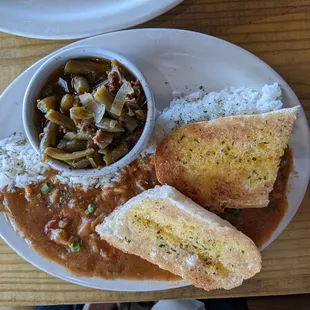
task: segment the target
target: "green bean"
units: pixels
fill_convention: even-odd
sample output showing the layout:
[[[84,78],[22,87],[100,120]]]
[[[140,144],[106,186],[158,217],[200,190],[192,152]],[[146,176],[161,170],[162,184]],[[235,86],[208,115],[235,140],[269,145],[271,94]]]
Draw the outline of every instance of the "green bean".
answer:
[[[134,117],[128,116],[130,115],[125,114],[124,117],[124,126],[129,132],[133,132],[136,128],[138,126],[138,122],[136,118]]]
[[[44,152],[47,155],[55,159],[62,160],[62,161],[73,160],[81,158],[86,157],[94,153],[94,150],[92,149],[88,149],[81,151],[74,152],[72,153],[68,153],[62,150],[55,148],[51,147],[47,147]]]
[[[126,113],[130,116],[134,116],[135,114],[135,112],[127,105],[128,112]]]
[[[43,136],[40,142],[40,151],[41,161],[44,162],[47,160],[47,156],[44,154],[44,150],[48,147],[52,147],[56,146],[56,142],[58,133],[58,125],[54,123],[50,122],[48,122],[43,131]]]
[[[80,169],[84,169],[86,168],[90,165],[90,161],[89,160],[85,158],[86,159],[82,159],[77,161],[73,161],[70,163],[72,167],[73,166],[75,168]]]
[[[103,154],[104,155],[108,154],[111,150],[107,145],[106,146],[98,151],[99,154]]]
[[[61,139],[57,147],[58,148],[64,151],[69,152],[81,151],[86,149],[87,145],[87,141],[83,140],[72,140],[72,141],[64,139]]]
[[[103,162],[101,156],[98,152],[95,151],[95,152],[87,157],[87,159],[88,159],[90,163],[93,168],[97,168],[101,166],[103,166]]]
[[[101,138],[102,142],[105,142],[110,144],[111,143],[112,143],[114,135],[114,133],[106,132],[102,132],[101,134]]]
[[[94,160],[97,166],[102,166],[103,164],[102,158],[100,154],[96,151],[91,155],[90,155]]]
[[[65,150],[66,151],[70,152],[81,151],[87,147],[87,141],[83,140],[72,140],[74,141],[69,141],[67,142],[67,146]]]
[[[102,120],[98,123],[96,123],[96,126],[104,131],[111,132],[123,132],[124,130],[121,125],[118,121],[107,118],[102,118]]]
[[[106,165],[110,165],[112,164],[127,154],[129,150],[127,145],[124,141],[124,143],[122,143],[112,150],[105,155],[104,158]]]
[[[107,70],[109,69],[109,65],[104,63],[98,63],[90,61],[80,60],[69,60],[65,65],[64,69],[64,73],[67,74],[91,74],[95,77],[101,75],[105,75]]]
[[[64,150],[66,148],[68,140],[64,139],[61,139],[59,143],[57,144],[57,148],[60,149]]]
[[[85,78],[81,76],[77,76],[73,77],[71,82],[72,84],[72,86],[78,94],[82,94],[86,93],[90,91],[90,87],[89,83],[86,78]]]
[[[88,140],[90,136],[88,134],[84,134],[79,132],[80,133],[68,132],[64,135],[64,137],[65,139],[70,140]]]
[[[101,142],[96,145],[98,145],[100,149],[104,149],[108,147],[107,146],[111,143],[103,142]],[[100,152],[100,151],[101,150],[97,151]]]
[[[92,167],[93,168],[97,168],[98,167],[94,159],[90,156],[87,157],[87,158],[90,163]]]
[[[114,99],[105,85],[102,85],[95,91],[93,95],[96,101],[101,103],[105,105],[107,111],[110,111],[112,104]]]
[[[144,110],[136,110],[135,113],[139,119],[144,120],[146,119],[146,111]]]
[[[37,107],[41,112],[46,113],[51,109],[53,109],[57,108],[58,104],[58,101],[56,96],[50,96],[38,101],[37,103]]]
[[[67,94],[63,96],[60,103],[60,109],[63,114],[68,114],[71,107],[72,109],[74,101],[73,97],[69,94]]]
[[[74,107],[70,109],[70,118],[74,120],[92,119],[94,116],[94,114],[90,112],[84,107]]]
[[[76,131],[76,127],[73,121],[73,120],[59,112],[56,111],[52,109],[50,109],[45,115],[46,118],[50,121],[58,125],[63,126],[73,131]]]

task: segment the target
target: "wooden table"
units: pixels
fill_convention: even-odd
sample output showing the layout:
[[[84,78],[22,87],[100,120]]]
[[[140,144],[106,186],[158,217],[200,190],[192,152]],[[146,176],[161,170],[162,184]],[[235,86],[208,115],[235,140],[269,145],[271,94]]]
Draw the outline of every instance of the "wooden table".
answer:
[[[166,299],[224,297],[294,294],[310,293],[310,187],[298,212],[288,227],[275,242],[263,252],[263,268],[261,273],[238,288],[230,291],[221,291],[207,292],[191,287],[156,292],[134,293],[102,291],[84,288],[55,278],[38,270],[14,253],[4,242],[0,241],[0,306],[78,303],[87,303],[118,301],[141,301]],[[280,73],[291,86],[301,101],[308,117],[310,117],[310,0],[185,0],[183,4],[160,17],[141,26],[142,27],[161,27],[189,29],[217,36],[245,48],[264,60]],[[23,38],[0,33],[0,64],[1,68],[0,91],[4,90],[15,77],[40,58],[70,42],[67,41],[49,41]]]

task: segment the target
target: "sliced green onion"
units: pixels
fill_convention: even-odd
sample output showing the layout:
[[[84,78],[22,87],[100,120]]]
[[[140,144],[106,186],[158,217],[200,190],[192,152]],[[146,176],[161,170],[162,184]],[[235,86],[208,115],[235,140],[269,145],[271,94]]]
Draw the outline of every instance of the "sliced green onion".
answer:
[[[71,252],[78,252],[80,249],[80,242],[78,241],[74,241],[76,242],[71,243],[69,246],[71,250]]]
[[[123,132],[124,130],[119,122],[115,120],[109,118],[103,117],[101,121],[98,123],[96,123],[96,126],[104,131],[111,132]]]
[[[42,194],[46,194],[50,191],[52,187],[51,184],[47,183],[44,183],[41,188],[41,192]]]
[[[87,208],[84,212],[86,215],[93,213],[96,209],[95,205],[93,204],[89,204]]]
[[[227,211],[229,213],[236,215],[240,214],[242,210],[241,209],[237,209],[227,208],[224,210]]]

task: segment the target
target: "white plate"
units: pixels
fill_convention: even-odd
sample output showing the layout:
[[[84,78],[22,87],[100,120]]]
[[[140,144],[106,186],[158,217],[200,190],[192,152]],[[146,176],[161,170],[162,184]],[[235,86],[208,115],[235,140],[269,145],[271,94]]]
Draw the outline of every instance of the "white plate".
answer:
[[[270,67],[255,56],[236,46],[216,38],[193,32],[169,29],[139,29],[102,35],[77,42],[71,45],[92,45],[101,46],[122,53],[139,67],[153,90],[157,107],[161,109],[168,105],[172,98],[171,91],[178,90],[188,93],[197,90],[200,85],[204,85],[207,91],[220,90],[229,84],[237,87],[244,86],[261,89],[264,84],[277,82],[281,85],[284,95],[284,102],[286,106],[294,106],[299,104],[298,99],[284,80]],[[21,256],[37,267],[53,275],[68,281],[91,287],[112,290],[143,291],[165,289],[185,285],[186,283],[172,283],[149,281],[106,280],[95,278],[84,278],[71,276],[61,267],[39,256],[21,239],[17,237],[10,224],[6,222],[4,216],[0,214],[0,233],[4,240]],[[291,138],[290,145],[293,149],[295,169],[298,173],[298,177],[291,177],[288,196],[289,208],[284,218],[278,228],[262,248],[266,247],[278,236],[291,220],[298,208],[305,193],[309,178],[309,160],[310,150],[308,125],[303,110],[298,116]],[[3,94],[0,99],[1,112],[0,117],[0,138],[4,138],[14,132],[23,132],[21,116],[21,107],[24,93],[28,83],[36,70],[45,59],[42,59],[27,70],[14,81]]]
[[[0,31],[22,36],[43,39],[71,39],[82,38],[127,28],[137,25],[152,19],[168,11],[184,0],[85,0],[13,0],[0,0]]]

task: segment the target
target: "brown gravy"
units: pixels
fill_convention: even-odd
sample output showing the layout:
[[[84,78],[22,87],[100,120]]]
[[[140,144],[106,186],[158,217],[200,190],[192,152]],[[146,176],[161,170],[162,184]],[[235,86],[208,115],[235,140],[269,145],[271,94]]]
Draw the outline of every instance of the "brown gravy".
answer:
[[[232,214],[225,212],[221,216],[231,223],[234,226],[253,240],[258,247],[259,247],[270,238],[271,234],[276,230],[287,210],[288,205],[286,196],[289,176],[293,169],[293,163],[291,150],[288,148],[282,158],[276,182],[275,182],[273,191],[270,193],[269,197],[270,201],[268,207],[255,209],[244,209],[237,215]]]
[[[144,190],[154,187],[157,183],[153,163],[152,165],[150,158],[137,160],[127,167],[120,181],[105,189],[90,189],[86,192],[77,188],[71,188],[58,182],[54,176],[48,177],[48,182],[52,185],[52,189],[48,194],[44,195],[40,192],[41,184],[36,184],[28,186],[24,189],[11,193],[4,191],[0,197],[7,216],[14,226],[18,234],[29,241],[32,247],[41,255],[61,265],[73,274],[81,276],[94,276],[111,279],[113,278],[170,280],[177,279],[177,277],[142,259],[133,255],[126,254],[110,246],[104,241],[100,240],[94,230],[95,226],[103,220],[113,209]],[[276,183],[270,197],[270,206],[260,209],[249,209],[243,210],[237,215],[225,212],[220,215],[247,235],[259,246],[267,240],[280,223],[287,209],[286,191],[288,178],[292,168],[292,157],[291,152],[287,151],[282,160]],[[72,253],[67,244],[78,239],[81,244],[80,251]],[[97,208],[93,213],[85,215],[88,204],[94,204]]]
[[[13,193],[3,192],[3,205],[6,210],[6,214],[20,236],[26,239],[39,254],[65,267],[70,273],[81,276],[94,276],[111,279],[116,278],[136,279],[138,278],[160,280],[170,280],[177,279],[177,277],[144,260],[137,256],[126,254],[110,246],[104,241],[100,240],[94,230],[95,226],[102,221],[104,217],[113,211],[113,209],[144,190],[155,186],[156,180],[153,175],[153,166],[149,165],[149,160],[139,160],[127,168],[120,183],[116,183],[113,187],[104,190],[98,189],[90,189],[86,192],[80,189],[70,188],[57,182],[53,175],[47,180],[52,185],[52,189],[46,196],[40,192],[41,184],[27,186],[25,190],[19,190]],[[51,240],[51,235],[46,233],[46,227],[48,222],[55,220],[57,230],[59,221],[66,219],[70,221],[64,229],[67,234],[55,242]],[[81,240],[80,252],[72,253],[69,247],[61,243],[70,243],[70,238]],[[95,204],[96,210],[91,214],[85,215],[88,204]],[[50,198],[59,193],[59,197]],[[50,199],[56,199],[52,205]]]

